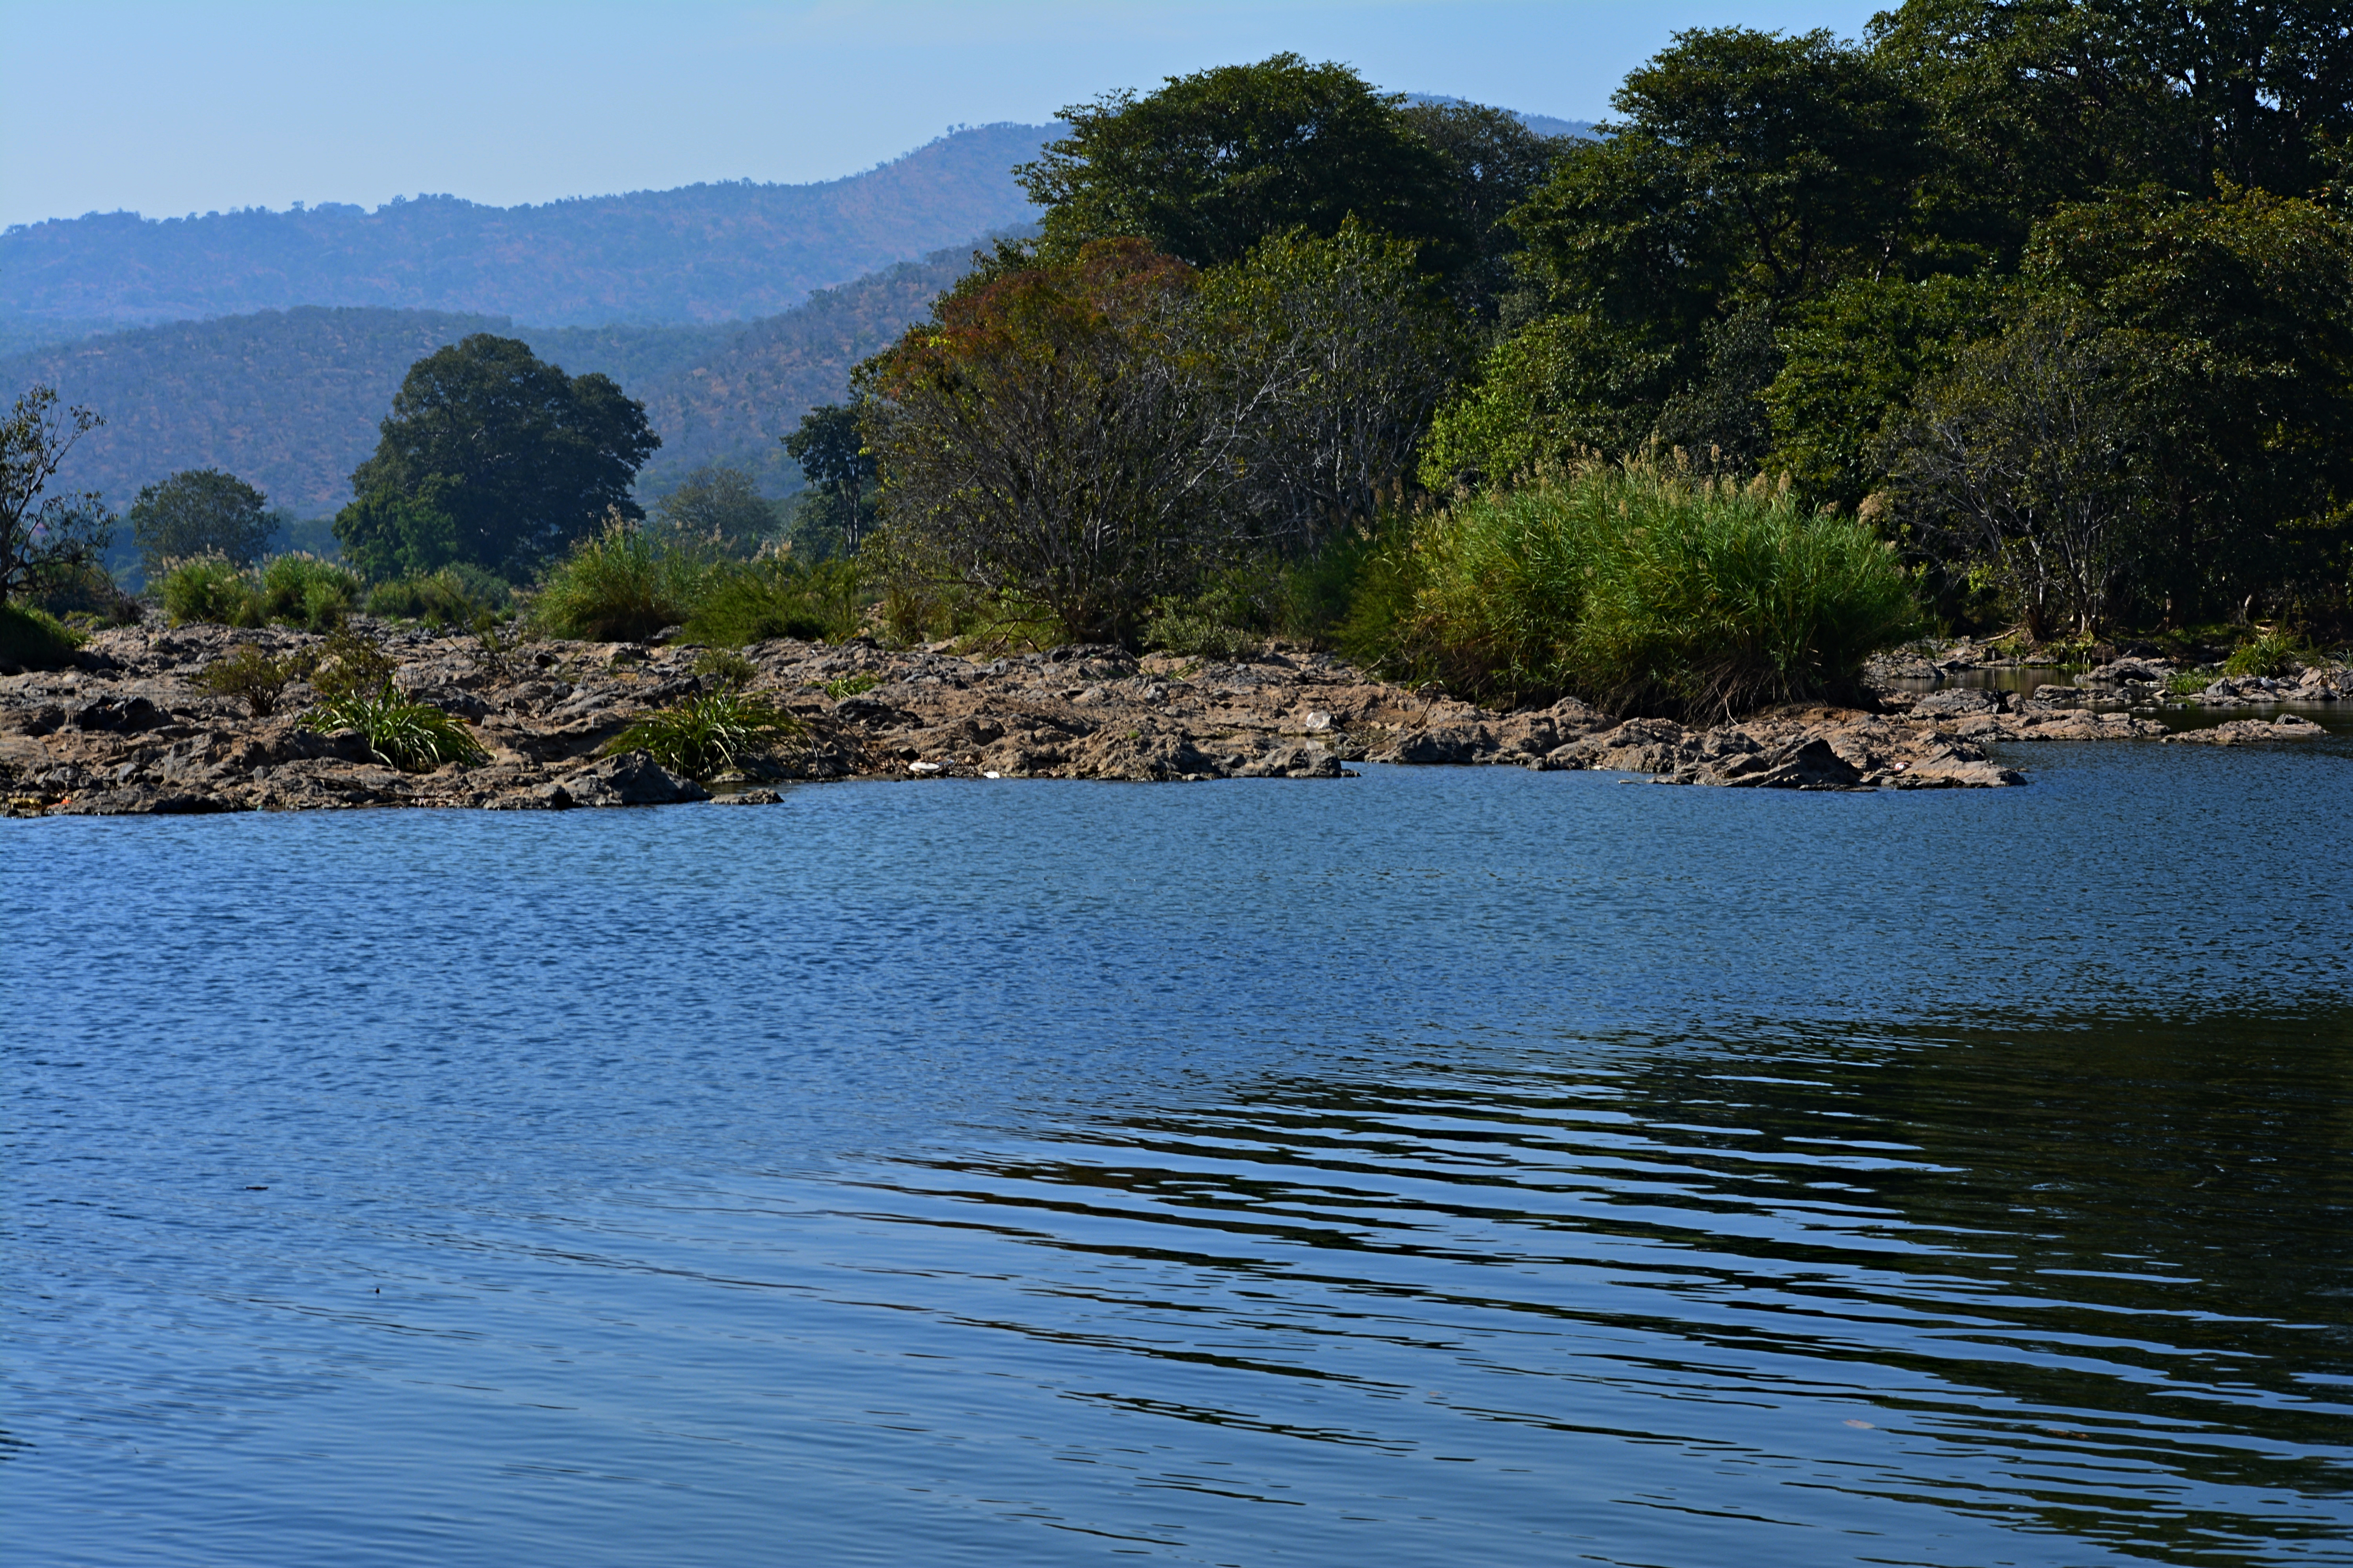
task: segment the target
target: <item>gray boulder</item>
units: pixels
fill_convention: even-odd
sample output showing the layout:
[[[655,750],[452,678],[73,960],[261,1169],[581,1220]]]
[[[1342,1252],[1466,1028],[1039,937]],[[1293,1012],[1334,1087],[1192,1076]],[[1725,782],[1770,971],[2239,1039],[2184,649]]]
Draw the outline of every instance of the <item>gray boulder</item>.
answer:
[[[670,773],[643,751],[630,751],[601,761],[575,772],[550,789],[560,789],[574,805],[598,807],[666,805],[709,800],[710,795],[700,784]]]

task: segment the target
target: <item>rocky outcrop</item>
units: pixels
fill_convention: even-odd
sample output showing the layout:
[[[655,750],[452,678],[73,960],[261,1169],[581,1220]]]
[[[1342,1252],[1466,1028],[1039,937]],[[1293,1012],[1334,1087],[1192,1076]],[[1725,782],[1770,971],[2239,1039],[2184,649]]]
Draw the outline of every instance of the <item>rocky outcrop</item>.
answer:
[[[1220,779],[1345,780],[1354,763],[1609,770],[1686,785],[1811,791],[1998,787],[2023,781],[1984,752],[1989,744],[2149,739],[2168,727],[2113,700],[2155,666],[2124,658],[2021,700],[1964,686],[1887,696],[1877,710],[1797,707],[1707,727],[1605,714],[1574,700],[1502,715],[1444,694],[1377,681],[1330,655],[1275,647],[1254,658],[1212,662],[1090,646],[991,658],[959,658],[943,647],[892,651],[862,639],[839,646],[775,641],[744,649],[753,695],[792,712],[802,731],[744,775],[706,787],[667,772],[644,753],[604,754],[635,719],[706,689],[694,647],[549,642],[498,652],[464,639],[384,630],[398,689],[464,719],[490,760],[417,774],[393,769],[357,732],[313,733],[299,722],[313,694],[290,685],[280,715],[258,720],[196,683],[203,670],[242,642],[281,654],[316,642],[303,633],[191,628],[110,632],[93,640],[75,668],[0,678],[0,793],[11,816],[402,806],[539,810],[697,802],[766,803],[786,781],[1065,778],[1157,783]],[[2179,736],[2221,745],[2302,737],[2318,727],[2285,721]]]
[[[2223,746],[2315,740],[2327,733],[2323,726],[2295,715],[2283,713],[2271,720],[2229,721],[2211,727],[2181,731],[2160,737],[2167,742],[2207,744]]]

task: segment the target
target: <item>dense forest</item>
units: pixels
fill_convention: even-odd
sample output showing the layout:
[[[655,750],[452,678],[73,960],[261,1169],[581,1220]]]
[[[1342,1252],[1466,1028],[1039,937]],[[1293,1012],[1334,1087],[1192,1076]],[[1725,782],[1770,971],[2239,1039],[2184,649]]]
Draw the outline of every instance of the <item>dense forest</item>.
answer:
[[[338,203],[283,213],[258,209],[158,220],[117,212],[16,226],[0,235],[0,334],[64,333],[74,324],[122,326],[321,305],[409,309],[508,318],[538,325],[712,321],[765,317],[794,308],[812,291],[1031,217],[1029,200],[1007,171],[1036,152],[1050,127],[999,125],[963,130],[868,172],[820,184],[788,185],[723,183],[498,209],[444,195],[397,201],[371,212]]]
[[[351,499],[349,474],[377,443],[377,425],[411,363],[474,332],[510,333],[567,371],[604,373],[646,404],[664,444],[641,476],[648,491],[659,494],[696,466],[723,461],[748,469],[772,497],[797,489],[800,476],[778,443],[809,407],[844,396],[850,365],[898,334],[969,266],[971,241],[818,293],[798,308],[763,321],[694,326],[516,327],[505,318],[424,311],[314,307],[137,329],[0,360],[0,385],[54,385],[69,402],[104,410],[108,422],[74,449],[59,482],[122,499],[177,470],[217,466],[246,478],[279,506],[310,519],[329,514]]]

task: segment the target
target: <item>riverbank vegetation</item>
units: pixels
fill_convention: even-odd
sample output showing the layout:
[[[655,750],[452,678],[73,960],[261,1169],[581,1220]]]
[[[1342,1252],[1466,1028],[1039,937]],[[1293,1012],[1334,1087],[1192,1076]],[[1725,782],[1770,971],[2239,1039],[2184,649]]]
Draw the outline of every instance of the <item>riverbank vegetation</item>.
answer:
[[[1628,79],[1596,138],[1544,138],[1503,111],[1383,95],[1345,68],[1282,55],[1068,108],[1066,133],[1018,172],[1044,215],[1033,238],[1001,241],[783,443],[811,487],[787,507],[729,468],[695,469],[645,514],[631,481],[659,445],[641,407],[603,375],[570,376],[516,341],[480,333],[416,363],[334,528],[350,569],[244,560],[263,501],[227,475],[174,477],[238,513],[162,577],[168,615],[323,626],[355,608],[447,626],[512,612],[553,636],[741,645],[774,637],[1147,645],[1212,657],[1272,636],[1339,647],[1381,672],[1509,705],[1572,693],[1616,711],[1700,716],[1850,691],[1870,653],[1937,626],[2086,648],[2132,635],[2285,648],[2347,636],[2353,569],[2353,68],[2318,8],[2279,6],[2231,31],[2145,6],[1912,0],[1852,40],[1729,28],[1689,30]]]

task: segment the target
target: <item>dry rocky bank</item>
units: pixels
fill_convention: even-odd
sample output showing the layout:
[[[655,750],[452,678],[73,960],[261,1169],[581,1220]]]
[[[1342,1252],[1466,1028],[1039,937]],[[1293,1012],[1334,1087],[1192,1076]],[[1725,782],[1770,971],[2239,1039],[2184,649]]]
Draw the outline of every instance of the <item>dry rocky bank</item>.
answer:
[[[774,802],[770,783],[795,780],[1045,777],[1150,782],[1252,777],[1341,778],[1355,761],[1620,770],[1673,784],[1810,789],[1995,787],[2025,782],[1981,749],[1998,742],[2212,739],[2222,743],[2302,739],[2323,731],[2293,715],[2181,733],[2126,709],[2160,688],[2163,668],[2129,660],[2024,697],[1956,685],[1916,695],[1894,689],[1902,681],[1969,667],[1969,649],[1944,668],[1910,656],[1874,666],[1875,709],[1789,708],[1710,728],[1604,715],[1574,700],[1506,715],[1375,679],[1333,656],[1278,648],[1238,662],[1208,662],[1088,646],[994,659],[962,658],[940,648],[890,651],[861,639],[839,646],[773,641],[742,650],[755,672],[750,692],[790,710],[804,726],[754,777],[714,784],[723,803]],[[398,689],[465,719],[491,760],[413,774],[388,766],[356,731],[313,733],[300,722],[311,693],[290,686],[276,716],[258,719],[197,683],[203,671],[243,642],[278,655],[317,645],[310,634],[195,626],[119,629],[92,638],[72,668],[0,676],[0,784],[9,816],[138,814],[397,805],[540,809],[712,799],[641,753],[603,754],[633,720],[704,690],[696,647],[544,641],[493,656],[471,639],[386,630]],[[2288,695],[2315,702],[2353,699],[2353,679],[2341,669],[2310,673]],[[2223,704],[2283,700],[2252,689],[2215,694]]]

